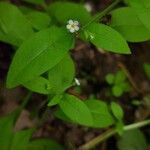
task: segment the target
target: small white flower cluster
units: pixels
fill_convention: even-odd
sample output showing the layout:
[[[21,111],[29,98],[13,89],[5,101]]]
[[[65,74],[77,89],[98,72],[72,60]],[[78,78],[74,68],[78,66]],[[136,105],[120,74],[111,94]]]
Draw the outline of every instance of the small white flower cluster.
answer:
[[[69,20],[67,25],[66,26],[67,29],[72,33],[79,31],[80,27],[79,29],[79,22],[78,21],[70,20]]]

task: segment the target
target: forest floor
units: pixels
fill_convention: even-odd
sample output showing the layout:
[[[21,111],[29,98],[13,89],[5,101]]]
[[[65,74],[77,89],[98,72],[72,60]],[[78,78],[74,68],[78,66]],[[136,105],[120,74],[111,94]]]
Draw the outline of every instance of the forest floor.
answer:
[[[132,51],[132,55],[120,55],[106,52],[102,50],[97,50],[94,46],[85,44],[79,40],[76,44],[76,48],[70,53],[75,63],[76,67],[76,78],[81,82],[79,94],[74,88],[69,89],[69,91],[85,99],[93,95],[97,98],[108,102],[113,99],[106,94],[110,87],[105,80],[105,76],[109,73],[114,73],[118,70],[122,70],[126,73],[128,80],[131,85],[132,89],[130,92],[124,94],[120,97],[116,99],[121,106],[124,110],[125,114],[124,120],[125,124],[128,124],[145,119],[150,117],[150,111],[148,107],[144,106],[136,106],[132,104],[132,100],[136,99],[143,100],[145,96],[149,95],[150,91],[150,82],[144,72],[143,65],[144,62],[150,62],[150,42],[148,42],[133,44],[129,43]],[[83,144],[89,141],[106,130],[107,129],[95,129],[87,128],[77,125],[73,125],[62,121],[54,117],[51,112],[54,110],[47,110],[45,117],[41,122],[38,130],[34,135],[34,137],[49,137],[68,147],[78,147]],[[15,88],[10,90],[5,88],[5,82],[7,74],[8,69],[12,58],[13,48],[9,45],[1,42],[0,45],[0,107],[0,116],[3,116],[14,110],[20,105],[23,99],[27,93],[26,89],[22,87]],[[45,104],[45,96],[37,94],[33,94],[29,103],[22,113],[17,122],[16,126],[16,130],[17,130],[34,126],[34,123],[37,122],[37,118],[40,118],[44,111],[45,107],[42,106]],[[112,137],[99,145],[97,149],[104,150],[116,150],[116,138]],[[103,1],[96,4],[98,4],[96,9],[100,9],[104,8],[107,4]],[[141,129],[148,137],[148,129],[149,128],[145,127]],[[38,114],[34,119],[36,112],[40,112]]]

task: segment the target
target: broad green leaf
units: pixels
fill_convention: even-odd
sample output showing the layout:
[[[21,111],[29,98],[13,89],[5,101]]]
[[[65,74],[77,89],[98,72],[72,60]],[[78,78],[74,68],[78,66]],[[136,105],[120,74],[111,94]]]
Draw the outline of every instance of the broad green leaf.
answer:
[[[125,131],[121,137],[118,141],[117,146],[118,144],[118,149],[121,150],[148,150],[148,146],[146,142],[146,140],[142,132],[138,129],[134,129],[134,130]]]
[[[21,46],[16,53],[10,66],[7,78],[7,86],[8,88],[12,88],[31,80],[47,71],[52,68],[61,61],[61,60],[72,47],[74,42],[73,37],[62,28],[57,27],[53,26],[53,27],[43,30],[35,34],[29,39],[24,42]]]
[[[144,70],[148,78],[150,79],[150,63],[144,63],[144,67],[143,65],[144,69]]]
[[[64,95],[58,95],[54,96],[48,103],[48,106],[53,106],[59,104],[63,96]]]
[[[84,102],[78,99],[77,97],[69,95],[65,95],[62,99],[60,103],[59,104],[59,105],[61,109],[68,118],[74,122],[79,124],[89,126],[93,125],[93,120],[92,115],[89,109],[84,103]]]
[[[112,27],[122,34],[125,39],[130,42],[141,42],[145,41],[150,40],[150,34],[149,30],[145,27],[138,17],[136,13],[132,8],[128,7],[124,7],[115,10],[111,12],[112,17],[110,26]]]
[[[103,24],[93,23],[91,24],[84,29],[89,34],[90,40],[96,47],[105,49],[106,50],[112,52],[123,54],[130,54],[130,50],[127,43],[121,35],[116,31],[112,28]]]
[[[9,150],[27,150],[28,145],[29,141],[29,139],[30,139],[33,132],[33,130],[32,129],[28,129],[26,130],[18,131],[15,133],[14,134],[10,144],[11,145]]]
[[[150,9],[143,9],[141,10],[134,10],[136,11],[138,16],[140,20],[143,24],[149,31],[150,33]]]
[[[150,1],[148,0],[124,0],[124,2],[128,5],[132,7],[139,8],[137,9],[142,8],[150,8]]]
[[[19,10],[16,6],[5,2],[0,2],[0,41],[2,41],[13,45],[18,46],[26,39],[30,37],[33,33],[32,27],[26,18]]]
[[[45,0],[23,0],[23,1],[33,4],[41,4],[45,3]]]
[[[15,114],[13,113],[7,116],[3,117],[0,118],[0,134],[1,132],[0,140],[0,148],[3,150],[9,150],[10,145],[9,145],[13,136],[12,130],[14,123]]]
[[[50,70],[49,69],[48,75],[49,81],[52,87],[51,92],[51,94],[59,94],[61,93],[69,87],[70,87],[74,78],[75,74],[75,67],[73,62],[70,56],[67,54],[57,65]]]
[[[29,143],[28,150],[62,150],[63,149],[59,144],[52,140],[48,139],[37,139],[35,140],[34,140]]]
[[[15,132],[13,130],[14,124],[16,119],[16,115],[18,115],[18,111],[16,111],[12,113],[11,114],[6,116],[2,118],[0,118],[0,132],[2,136],[0,136],[0,146],[1,150],[26,150],[29,140],[33,131],[32,129],[19,131]]]
[[[52,89],[50,82],[46,79],[44,77],[40,77],[41,76],[34,78],[34,79],[23,84],[23,86],[34,92],[36,92],[42,94],[49,94],[50,92],[51,87]]]
[[[111,102],[111,109],[114,116],[115,116],[117,120],[122,120],[124,115],[123,109],[122,109],[120,105],[115,102]]]
[[[45,29],[46,28],[50,25],[51,21],[51,19],[48,14],[47,14],[43,12],[38,11],[34,11],[29,13],[28,12],[27,17],[34,29],[35,28],[37,30]]]
[[[150,33],[150,0],[149,2],[146,0],[130,0],[130,1],[128,0],[127,2],[129,6],[131,6],[135,12],[137,16],[142,23],[149,31]]]
[[[101,128],[107,127],[113,124],[114,122],[114,120],[112,116],[109,111],[108,107],[106,103],[99,100],[87,100],[83,102],[87,105],[87,106],[91,112],[93,117],[93,122],[94,122],[92,126],[92,127]]]
[[[139,0],[142,1],[145,7],[146,8],[150,8],[150,1],[148,0]]]
[[[69,2],[56,2],[52,4],[48,7],[48,11],[54,18],[55,19],[60,23],[65,24],[67,24],[67,21],[70,20],[70,19],[80,21],[78,22],[82,25],[90,21],[92,17],[91,16],[89,12],[85,9],[83,5],[75,3]]]
[[[63,111],[59,108],[54,112],[54,116],[57,118],[69,123],[74,123],[75,125],[75,122],[74,122],[67,117]]]

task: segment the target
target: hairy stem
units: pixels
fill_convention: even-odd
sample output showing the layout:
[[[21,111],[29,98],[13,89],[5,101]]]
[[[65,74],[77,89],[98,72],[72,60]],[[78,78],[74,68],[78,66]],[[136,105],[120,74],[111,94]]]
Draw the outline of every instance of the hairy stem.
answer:
[[[116,129],[111,129],[107,131],[93,139],[87,143],[85,144],[80,147],[79,146],[79,150],[88,150],[94,147],[99,144],[105,140],[109,138],[117,133]],[[124,126],[124,131],[131,130],[133,129],[142,127],[150,124],[150,119],[148,120],[143,121],[136,123],[134,123],[130,125]]]
[[[81,28],[83,29],[92,23],[100,19],[113,9],[121,0],[115,0],[114,2],[101,12],[100,12],[92,19],[90,20],[92,21],[90,21],[85,25]]]

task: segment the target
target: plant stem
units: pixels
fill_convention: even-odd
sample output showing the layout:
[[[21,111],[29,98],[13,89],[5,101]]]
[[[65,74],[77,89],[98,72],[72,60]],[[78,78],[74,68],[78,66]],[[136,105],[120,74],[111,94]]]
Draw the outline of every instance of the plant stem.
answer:
[[[115,0],[114,2],[101,12],[100,12],[92,19],[90,20],[92,21],[90,21],[85,25],[81,28],[83,29],[89,25],[93,22],[99,20],[100,19],[113,9],[121,0]]]
[[[79,150],[88,150],[94,147],[99,144],[105,140],[109,138],[117,133],[116,129],[111,129],[107,131],[102,134],[97,136],[97,137],[88,142],[80,147],[79,146]],[[142,121],[140,122],[125,126],[124,129],[124,131],[131,130],[133,129],[142,127],[150,124],[150,119],[148,120]]]
[[[32,92],[30,90],[23,100],[22,104],[21,105],[21,109],[25,108],[29,101],[32,95]]]
[[[116,130],[115,129],[111,129],[107,131],[102,134],[98,135],[98,136],[87,143],[83,145],[80,147],[79,146],[79,150],[86,150],[90,149],[94,147],[98,144],[102,142],[110,137],[116,133]]]
[[[144,127],[142,126],[150,125],[150,119],[143,121],[129,125],[125,126],[124,129],[125,131],[130,130],[137,128]]]
[[[22,111],[24,109],[28,103],[32,95],[32,93],[30,90],[27,95],[26,95],[22,101],[21,106],[16,110],[17,112],[15,117],[15,121],[13,122],[16,122]]]

